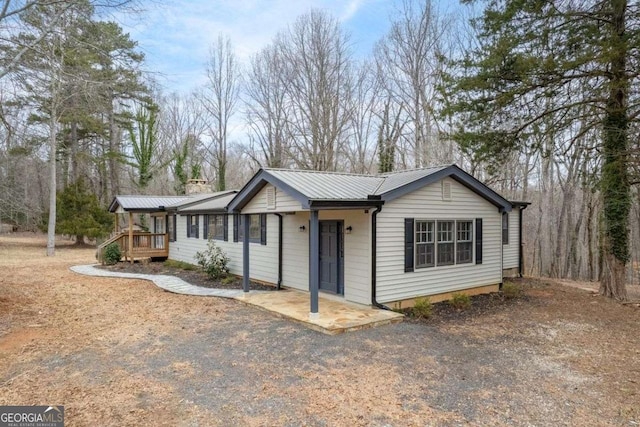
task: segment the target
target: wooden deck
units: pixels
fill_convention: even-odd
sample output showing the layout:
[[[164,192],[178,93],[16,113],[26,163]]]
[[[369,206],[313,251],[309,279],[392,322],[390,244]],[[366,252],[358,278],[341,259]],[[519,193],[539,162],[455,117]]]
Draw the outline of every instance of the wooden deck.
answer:
[[[119,245],[125,261],[132,261],[137,259],[150,258],[167,258],[169,253],[169,243],[168,234],[164,233],[153,233],[137,231],[132,232],[131,237],[128,230],[116,234],[99,246],[98,251],[98,259],[101,259],[102,250],[108,245],[115,242]],[[130,250],[130,236],[132,241],[132,250]]]

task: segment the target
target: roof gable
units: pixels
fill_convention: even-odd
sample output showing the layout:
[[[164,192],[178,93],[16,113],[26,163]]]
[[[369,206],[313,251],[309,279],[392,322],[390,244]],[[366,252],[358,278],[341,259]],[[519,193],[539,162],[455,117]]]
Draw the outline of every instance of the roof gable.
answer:
[[[390,201],[447,177],[454,179],[498,207],[502,211],[511,211],[512,204],[487,186],[455,165],[449,165],[411,170],[379,175],[364,175],[328,172],[276,169],[261,169],[254,176],[238,193],[229,204],[228,211],[240,211],[266,184],[270,184],[286,192],[300,203],[303,209],[309,209],[313,206],[330,207],[332,203],[336,206],[370,206]]]

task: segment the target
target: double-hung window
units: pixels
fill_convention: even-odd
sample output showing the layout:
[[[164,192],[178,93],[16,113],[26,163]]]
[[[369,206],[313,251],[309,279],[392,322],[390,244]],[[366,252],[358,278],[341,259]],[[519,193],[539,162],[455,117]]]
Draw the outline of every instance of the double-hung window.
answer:
[[[455,261],[454,254],[455,247],[454,246],[454,221],[437,221],[437,266],[448,265],[453,265]]]
[[[509,243],[509,214],[505,212],[505,213],[502,214],[502,241],[503,245],[508,245]]]
[[[167,223],[166,228],[169,235],[169,241],[171,242],[175,242],[176,240],[176,216],[177,215],[173,214],[167,216]]]
[[[206,237],[209,239],[224,240],[224,227],[225,215],[208,215],[207,229],[208,231]]]
[[[187,215],[187,237],[190,238],[198,238],[199,236],[199,215]]]
[[[415,224],[416,236],[416,268],[433,267],[435,264],[435,242],[434,235],[435,221],[422,221],[418,220]]]
[[[244,218],[249,218],[249,241],[253,243],[258,243],[267,244],[262,234],[263,224],[266,228],[266,218],[265,214],[252,214],[244,216]],[[244,231],[244,227],[242,223],[242,215],[238,223],[238,240],[243,242]]]
[[[472,221],[456,221],[456,264],[471,263],[473,255],[473,226]]]

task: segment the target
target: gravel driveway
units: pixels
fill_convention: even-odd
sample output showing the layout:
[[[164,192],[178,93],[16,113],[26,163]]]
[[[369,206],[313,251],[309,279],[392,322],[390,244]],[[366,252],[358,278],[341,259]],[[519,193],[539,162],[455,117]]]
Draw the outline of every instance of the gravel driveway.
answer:
[[[68,426],[79,425],[282,425],[286,426],[525,425],[547,426],[578,425],[640,425],[640,308],[621,306],[578,289],[535,281],[525,284],[527,298],[483,312],[445,320],[411,321],[329,337],[235,301],[172,295],[144,282],[75,276],[67,266],[89,257],[90,251],[61,250],[54,260],[42,257],[39,245],[0,240],[0,290],[0,404],[64,404]],[[34,265],[45,273],[32,275]],[[23,259],[32,259],[32,266],[24,265]]]

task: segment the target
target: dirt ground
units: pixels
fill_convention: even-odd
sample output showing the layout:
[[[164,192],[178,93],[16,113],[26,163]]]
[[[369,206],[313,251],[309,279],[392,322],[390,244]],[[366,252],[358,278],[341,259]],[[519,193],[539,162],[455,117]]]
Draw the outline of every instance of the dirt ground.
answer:
[[[94,250],[60,247],[55,257],[46,258],[43,237],[0,236],[0,405],[65,405],[67,426],[119,425],[242,426],[410,426],[439,425],[640,426],[640,309],[633,305],[623,306],[574,287],[532,279],[523,282],[526,298],[438,321],[411,321],[329,337],[236,301],[170,294],[145,281],[78,276],[67,269],[71,265],[93,262]]]

